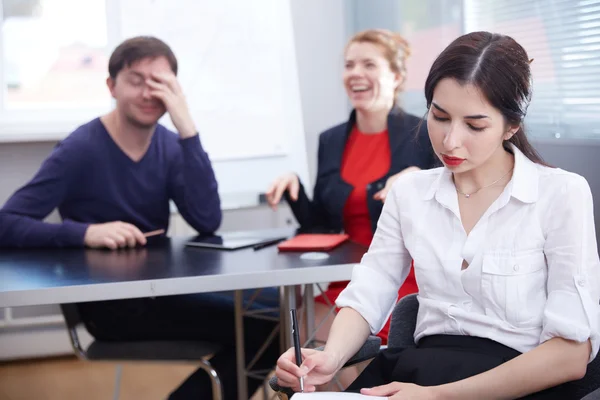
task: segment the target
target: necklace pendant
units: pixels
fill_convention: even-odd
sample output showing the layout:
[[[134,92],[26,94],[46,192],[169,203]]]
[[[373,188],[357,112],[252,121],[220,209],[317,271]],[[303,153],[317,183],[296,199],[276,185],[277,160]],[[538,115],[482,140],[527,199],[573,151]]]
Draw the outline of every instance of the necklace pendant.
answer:
[[[470,198],[470,194],[465,194],[466,199],[467,198]]]

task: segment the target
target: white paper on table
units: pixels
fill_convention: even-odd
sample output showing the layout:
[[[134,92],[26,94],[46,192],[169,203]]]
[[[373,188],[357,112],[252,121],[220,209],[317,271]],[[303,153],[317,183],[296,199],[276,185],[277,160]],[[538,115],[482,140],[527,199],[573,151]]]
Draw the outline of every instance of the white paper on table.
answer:
[[[387,400],[387,397],[372,396],[368,396],[360,394],[355,393],[335,392],[314,392],[312,393],[296,393],[292,396],[291,400]]]

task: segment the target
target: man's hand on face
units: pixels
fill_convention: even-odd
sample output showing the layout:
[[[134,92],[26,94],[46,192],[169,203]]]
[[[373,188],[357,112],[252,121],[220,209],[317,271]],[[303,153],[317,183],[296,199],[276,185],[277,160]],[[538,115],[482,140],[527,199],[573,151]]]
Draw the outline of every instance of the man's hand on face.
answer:
[[[151,88],[151,95],[163,102],[170,117],[181,138],[183,139],[191,137],[197,134],[197,130],[191,117],[184,94],[176,77],[173,73],[167,73],[161,72],[159,73],[152,73],[151,79],[146,80],[147,85]]]

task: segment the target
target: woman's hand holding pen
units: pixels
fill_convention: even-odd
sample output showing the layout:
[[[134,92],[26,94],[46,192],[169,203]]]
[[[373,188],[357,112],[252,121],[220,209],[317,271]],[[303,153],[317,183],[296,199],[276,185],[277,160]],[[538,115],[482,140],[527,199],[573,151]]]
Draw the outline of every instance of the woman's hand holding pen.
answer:
[[[304,377],[304,392],[314,392],[316,386],[330,382],[335,374],[341,369],[341,365],[337,356],[326,351],[320,351],[312,349],[301,349],[303,361],[299,368],[296,364],[295,351],[293,347],[287,351],[278,359],[276,371],[276,375],[278,379],[278,384],[283,387],[290,387],[296,392],[300,392],[300,383],[299,378]]]

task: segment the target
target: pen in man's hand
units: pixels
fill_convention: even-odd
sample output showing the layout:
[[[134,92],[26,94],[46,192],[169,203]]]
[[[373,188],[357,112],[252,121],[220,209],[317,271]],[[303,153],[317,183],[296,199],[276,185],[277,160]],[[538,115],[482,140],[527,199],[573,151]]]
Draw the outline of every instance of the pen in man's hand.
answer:
[[[302,359],[300,343],[298,325],[296,309],[290,309],[292,324],[292,334],[295,352],[296,363],[299,368],[302,364]],[[300,389],[302,393],[304,390],[304,377],[299,377],[300,385]]]
[[[158,230],[147,232],[142,235],[147,238],[148,237],[159,235],[164,233],[166,231],[163,229],[158,229]]]

